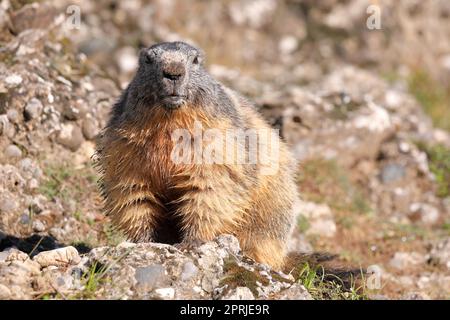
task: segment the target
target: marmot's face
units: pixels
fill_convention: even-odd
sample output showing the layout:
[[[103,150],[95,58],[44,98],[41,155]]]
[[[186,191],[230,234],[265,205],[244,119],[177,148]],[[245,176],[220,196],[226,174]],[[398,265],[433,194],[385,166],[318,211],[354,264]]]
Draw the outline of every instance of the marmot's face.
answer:
[[[185,43],[181,42],[171,42],[158,44],[142,50],[140,56],[140,61],[139,72],[144,79],[146,88],[153,97],[165,107],[169,109],[175,109],[191,101],[194,101],[196,93],[199,89],[202,77],[205,73],[203,66],[204,55],[200,50]]]

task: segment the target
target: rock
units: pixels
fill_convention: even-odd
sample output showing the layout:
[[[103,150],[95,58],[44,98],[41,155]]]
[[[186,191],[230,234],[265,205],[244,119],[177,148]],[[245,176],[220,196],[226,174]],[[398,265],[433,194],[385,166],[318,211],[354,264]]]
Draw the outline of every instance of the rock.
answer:
[[[6,255],[4,261],[6,262],[19,261],[23,262],[29,259],[29,256],[25,253],[21,251],[14,248],[10,248],[3,251],[1,252],[4,253]]]
[[[419,292],[412,292],[406,294],[401,297],[401,300],[431,300],[431,299],[427,294]]]
[[[30,179],[28,183],[28,187],[30,190],[37,189],[39,186],[39,181],[33,178],[31,179]]]
[[[4,132],[7,131],[7,127],[9,127],[9,120],[7,116],[8,115],[0,115],[0,136],[3,135]]]
[[[36,162],[31,159],[31,158],[27,157],[21,160],[20,160],[17,166],[20,170],[24,178],[28,179],[35,178],[40,179],[42,176],[42,171]]]
[[[14,32],[18,34],[25,30],[30,29],[47,28],[52,22],[56,14],[56,10],[50,5],[46,3],[32,3],[24,6],[17,11],[11,14],[11,20],[13,27]]]
[[[181,275],[180,274],[180,278],[182,281],[186,281],[189,280],[193,278],[197,275],[199,270],[198,269],[192,261],[188,261],[183,265],[183,269]]]
[[[19,74],[11,74],[4,79],[4,83],[5,83],[7,88],[13,88],[18,86],[22,83],[23,79]]]
[[[430,256],[431,262],[435,263],[439,265],[446,266],[450,271],[450,237],[448,237],[444,239],[437,242],[433,244],[430,252]]]
[[[288,251],[307,253],[313,252],[313,248],[311,244],[306,238],[304,234],[295,234],[295,236],[290,238],[288,242]]]
[[[20,223],[25,225],[29,224],[31,220],[30,217],[29,213],[23,213],[20,218],[20,220],[19,218]]]
[[[73,152],[77,151],[79,147],[80,147],[84,140],[82,132],[78,125],[70,123],[66,123],[61,125],[61,129],[57,137],[57,142]]]
[[[22,156],[22,152],[20,148],[15,145],[10,145],[6,147],[4,153],[6,157],[11,158],[19,158]]]
[[[71,104],[65,104],[63,108],[62,114],[67,120],[71,120],[73,121],[77,120],[81,118],[81,114],[79,109],[75,106]]]
[[[383,167],[380,175],[381,181],[386,184],[389,183],[397,181],[401,179],[405,176],[405,169],[402,165],[395,163],[390,163],[392,164],[388,164]]]
[[[394,269],[402,270],[406,268],[415,266],[424,263],[427,259],[422,255],[416,252],[410,252],[412,253],[404,252],[396,252],[393,257],[390,261],[389,263],[391,267],[396,268]]]
[[[223,235],[219,235],[215,240],[218,245],[222,248],[226,249],[229,252],[235,255],[239,254],[240,250],[241,251],[239,242],[235,236],[225,234]]]
[[[172,288],[162,288],[154,290],[155,295],[160,299],[169,300],[174,299],[175,295],[175,290]]]
[[[126,73],[130,73],[135,71],[138,65],[138,56],[134,47],[124,47],[120,49],[119,49],[116,54],[116,60],[118,65],[122,72]]]
[[[82,130],[84,137],[88,140],[93,140],[97,135],[99,131],[98,126],[94,119],[92,118],[87,118],[83,120],[82,126]]]
[[[255,299],[253,294],[249,288],[245,287],[236,287],[235,289],[231,290],[223,297],[222,296],[222,300],[253,300]]]
[[[313,300],[312,296],[310,294],[303,285],[296,283],[287,289],[281,292],[281,293],[278,299],[283,300]]]
[[[4,300],[12,298],[11,297],[11,293],[10,289],[6,286],[2,284],[0,284],[0,300]]]
[[[305,217],[308,221],[309,226],[306,232],[307,234],[324,236],[325,237],[333,237],[337,230],[337,228],[333,218],[333,215],[331,210],[327,205],[323,204],[316,204],[316,203],[299,200],[294,206],[294,211],[296,216],[301,215]]]
[[[268,18],[272,15],[275,10],[277,6],[277,2],[273,0],[253,0],[251,1],[235,1],[230,4],[229,9],[229,13],[232,20],[236,25],[248,25],[253,28],[260,28],[268,22]]]
[[[439,219],[440,215],[438,209],[431,205],[424,203],[412,203],[409,208],[412,216],[418,216],[419,218],[424,224],[429,225],[436,223]]]
[[[296,37],[292,36],[284,36],[280,41],[278,46],[280,51],[281,55],[288,55],[294,52],[298,47],[298,41]]]
[[[90,141],[84,141],[79,148],[73,158],[73,164],[77,167],[82,167],[92,162],[91,161],[92,157],[95,152],[95,146],[94,142]]]
[[[43,106],[40,100],[36,98],[32,98],[26,105],[24,111],[24,116],[26,121],[30,120],[35,119],[39,117],[43,109]]]
[[[32,227],[35,232],[44,232],[46,230],[46,226],[45,225],[42,221],[38,220],[33,220],[32,223]]]
[[[17,110],[13,109],[8,109],[7,113],[7,117],[11,123],[17,123],[19,120],[19,114]]]
[[[161,286],[166,285],[168,281],[167,277],[165,273],[165,269],[161,264],[157,264],[144,267],[140,267],[135,270],[135,278],[137,282],[136,286],[141,290],[149,291]]]
[[[0,212],[6,214],[14,211],[18,206],[17,202],[14,200],[4,196],[0,197]]]
[[[66,266],[71,264],[75,264],[79,263],[81,259],[79,255],[77,250],[71,246],[67,246],[69,247],[65,247],[53,250],[47,251],[42,252],[33,257],[33,261],[36,261],[41,267],[56,266]]]

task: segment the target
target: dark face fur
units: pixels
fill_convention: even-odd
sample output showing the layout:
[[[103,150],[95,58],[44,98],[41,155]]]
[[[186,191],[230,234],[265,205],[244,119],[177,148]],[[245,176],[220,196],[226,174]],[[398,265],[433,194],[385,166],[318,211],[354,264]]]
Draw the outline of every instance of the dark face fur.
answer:
[[[170,116],[172,112],[184,106],[199,108],[213,117],[223,116],[229,118],[237,125],[241,125],[239,116],[232,101],[225,91],[223,86],[207,73],[203,65],[204,55],[201,50],[182,42],[165,42],[141,50],[139,60],[139,66],[135,76],[121,96],[118,102],[114,105],[109,123],[110,126],[131,119],[141,118],[144,113],[151,116],[153,108],[163,108],[168,111],[165,115]]]
[[[202,78],[207,76],[203,66],[204,54],[198,49],[182,42],[173,42],[169,43],[160,43],[141,50],[139,61],[139,69],[137,73],[141,90],[145,90],[145,95],[161,103],[163,107],[170,109],[175,109],[188,102],[192,102],[196,100],[197,91],[201,88]]]

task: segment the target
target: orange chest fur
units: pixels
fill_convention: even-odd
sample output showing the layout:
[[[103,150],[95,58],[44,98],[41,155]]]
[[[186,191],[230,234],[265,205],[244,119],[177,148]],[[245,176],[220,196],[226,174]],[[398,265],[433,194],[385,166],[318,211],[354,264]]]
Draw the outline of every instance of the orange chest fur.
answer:
[[[143,119],[136,123],[130,124],[117,130],[116,138],[110,142],[109,155],[110,163],[107,175],[114,176],[113,180],[125,182],[129,185],[145,186],[151,188],[154,193],[169,199],[177,196],[171,194],[176,183],[182,180],[189,179],[193,172],[193,166],[188,164],[181,164],[173,161],[172,154],[174,146],[173,135],[175,130],[184,130],[194,136],[194,126],[200,125],[204,128],[223,128],[229,125],[223,121],[211,120],[202,113],[190,111],[185,112],[178,110],[169,115],[165,113],[155,115],[147,120]]]

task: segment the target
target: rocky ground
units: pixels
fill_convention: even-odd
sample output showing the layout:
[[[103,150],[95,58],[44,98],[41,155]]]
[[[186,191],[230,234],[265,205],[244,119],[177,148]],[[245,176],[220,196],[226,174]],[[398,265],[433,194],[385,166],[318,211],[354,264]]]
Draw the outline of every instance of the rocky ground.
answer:
[[[366,1],[275,1],[268,0],[219,2],[144,1],[58,1],[26,4],[22,1],[2,0],[0,4],[0,299],[73,299],[77,298],[158,299],[339,299],[391,298],[424,299],[450,298],[450,89],[448,1],[436,1],[425,7],[418,1],[379,1],[391,13],[383,17],[383,30],[371,31],[358,27],[365,18]],[[314,263],[307,264],[304,258],[290,263],[283,272],[277,272],[241,256],[237,239],[226,235],[185,252],[164,244],[134,244],[126,242],[103,215],[96,183],[97,175],[91,164],[95,136],[104,125],[111,106],[133,73],[138,46],[181,38],[201,45],[207,53],[210,72],[224,83],[253,99],[261,112],[289,144],[299,162],[297,179],[302,200],[296,204],[297,223],[289,249],[314,257],[314,252],[328,252],[338,255],[333,263],[345,270],[358,269],[369,272],[358,281],[347,283],[329,280]],[[67,7],[73,3],[81,8],[81,26],[75,29],[68,23]],[[374,279],[379,281],[380,287],[367,285]]]

